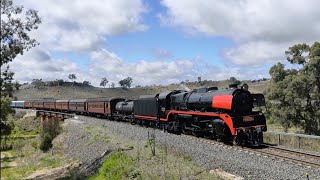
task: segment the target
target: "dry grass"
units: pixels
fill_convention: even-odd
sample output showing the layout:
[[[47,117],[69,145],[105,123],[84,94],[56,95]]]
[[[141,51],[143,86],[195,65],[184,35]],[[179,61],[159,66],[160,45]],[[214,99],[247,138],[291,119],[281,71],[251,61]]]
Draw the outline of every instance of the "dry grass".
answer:
[[[59,154],[57,153],[52,155],[51,152],[47,153],[43,153],[33,147],[32,148],[32,143],[26,143],[19,150],[15,150],[11,151],[14,155],[12,161],[11,159],[11,163],[14,162],[17,164],[16,166],[1,168],[1,179],[10,179],[14,180],[17,179],[22,179],[30,175],[36,171],[43,169],[49,169],[61,166],[67,164],[71,162],[71,160],[66,158],[63,154]]]
[[[280,143],[279,140],[279,135],[271,132],[267,132],[265,133],[264,134],[264,141],[265,143],[282,145],[288,147],[295,148],[299,148],[307,150],[320,152],[320,139],[316,139],[310,138],[300,137],[300,138],[296,136],[290,135],[281,134],[280,137]]]
[[[123,136],[108,134],[109,142],[109,146],[121,151],[115,153],[122,158],[116,158],[118,159],[108,158],[99,173],[89,178],[90,179],[105,179],[102,174],[109,175],[109,179],[157,179],[199,179],[203,180],[210,179],[222,179],[216,175],[209,174],[207,170],[194,163],[191,157],[181,153],[170,150],[164,146],[161,147],[157,146],[155,155],[152,155],[150,148],[150,144],[144,141],[135,141]],[[115,171],[112,167],[117,167],[122,166]],[[96,128],[90,129],[95,131]],[[121,162],[117,160],[122,159]]]

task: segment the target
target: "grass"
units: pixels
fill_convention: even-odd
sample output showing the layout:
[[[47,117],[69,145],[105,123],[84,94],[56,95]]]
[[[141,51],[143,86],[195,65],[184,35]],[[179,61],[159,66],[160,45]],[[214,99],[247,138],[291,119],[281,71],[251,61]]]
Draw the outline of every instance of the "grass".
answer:
[[[68,161],[64,156],[59,154],[52,155],[49,153],[45,153],[47,154],[41,154],[37,157],[24,157],[14,156],[14,157],[10,162],[15,161],[18,165],[15,167],[1,168],[1,179],[18,180],[25,178],[30,175],[35,171],[47,168],[52,168],[59,167],[64,165],[69,162]],[[16,155],[14,151],[10,151],[12,155]],[[5,162],[9,163],[9,161]]]
[[[33,165],[27,166],[23,166],[11,167],[10,164],[15,163],[17,164],[18,160],[19,157],[18,157],[16,152],[12,150],[8,151],[2,151],[1,154],[11,154],[12,158],[3,158],[1,164],[5,167],[1,168],[1,179],[20,179],[25,176],[28,172],[35,170],[35,166]]]
[[[30,166],[25,166],[14,168],[9,168],[1,169],[1,179],[14,180],[19,180],[23,178],[27,177],[27,175],[37,170],[36,166],[32,165],[28,165]]]
[[[109,156],[107,161],[105,161],[100,169],[98,174],[87,179],[92,180],[102,180],[106,179],[110,180],[129,179],[129,178],[131,174],[136,174],[138,177],[137,173],[134,173],[134,163],[132,159],[126,154],[123,152],[114,152],[109,155]]]
[[[13,135],[16,136],[22,136],[35,135],[39,133],[40,131],[41,124],[40,119],[39,117],[35,117],[31,116],[29,117],[24,117],[20,119],[15,119],[14,121],[15,127],[13,131]]]
[[[301,138],[300,141],[301,141],[300,144],[301,142],[300,146],[303,148],[308,150],[320,152],[320,139],[313,139]]]
[[[45,156],[41,158],[39,162],[39,166],[44,167],[48,167],[53,168],[58,167],[64,164],[62,163],[64,159],[64,157],[62,156]]]
[[[298,137],[289,135],[280,135],[280,145],[281,145],[294,148],[299,148],[307,150],[320,152],[320,141],[319,139],[307,138],[302,138],[301,136],[300,140]],[[285,128],[278,122],[268,118],[267,122],[268,132],[264,133],[264,141],[265,143],[274,144],[279,144],[279,135],[271,133],[270,131],[281,132],[285,132]],[[304,134],[304,130],[302,128],[298,127],[291,127],[286,131],[289,133]]]
[[[293,148],[299,148],[307,150],[320,152],[320,139],[305,138],[301,137],[299,140],[299,138],[295,136],[285,135],[280,135],[280,145]],[[266,132],[268,133],[264,133],[264,141],[265,143],[274,144],[279,144],[279,135]],[[300,144],[299,146],[299,142],[300,140]]]
[[[28,117],[19,119],[9,114],[8,119],[14,123],[14,127],[11,133],[7,138],[6,144],[18,147],[22,145],[23,147],[24,143],[25,142],[29,140],[27,139],[32,139],[36,138],[40,131],[40,119],[35,117]],[[1,137],[1,141],[3,144],[3,140],[4,138],[2,135]]]
[[[182,154],[169,150],[165,147],[156,146],[156,153],[154,157],[152,154],[148,143],[143,141],[136,141],[129,139],[126,137],[109,135],[110,139],[110,145],[114,147],[131,147],[129,148],[119,148],[125,151],[116,151],[111,153],[100,169],[98,173],[88,178],[89,180],[112,179],[136,179],[140,180],[151,179],[174,179],[220,179],[218,176],[212,175],[205,169],[194,163],[191,156],[186,156]]]
[[[285,128],[283,127],[282,126],[280,123],[276,122],[271,123],[267,121],[268,132],[269,131],[274,131],[281,132],[285,132]],[[304,132],[304,130],[298,127],[291,127],[289,128],[288,128],[287,132],[292,133],[298,133],[303,134]]]
[[[109,138],[107,134],[106,134],[102,128],[102,127],[97,128],[89,125],[88,125],[84,127],[85,131],[89,134],[89,141],[86,143],[89,145],[92,143],[99,141],[105,141],[103,142],[107,143],[109,142]]]
[[[141,174],[141,179],[200,179],[219,179],[219,177],[209,174],[207,170],[199,166],[192,160],[191,156],[186,156],[183,154],[167,150],[164,148],[157,147],[155,156],[152,156],[150,150],[143,150],[140,154],[146,156],[141,156],[137,165],[139,169],[143,170]]]
[[[56,153],[52,155],[50,150],[49,153],[42,153],[39,149],[39,143],[40,139],[38,134],[38,130],[40,126],[40,121],[33,117],[31,117],[28,119],[23,118],[15,121],[16,126],[12,133],[8,142],[8,143],[13,145],[13,150],[8,151],[13,157],[11,161],[11,165],[13,161],[17,166],[13,167],[8,165],[6,168],[1,168],[1,179],[8,179],[13,180],[18,179],[22,179],[27,177],[36,171],[43,169],[49,168],[53,168],[58,167],[64,165],[71,160],[65,158],[61,153]],[[22,125],[25,119],[28,125]],[[2,162],[6,164],[10,163],[10,162]]]
[[[86,125],[85,127],[85,131],[91,133],[94,131],[94,127],[90,125]]]

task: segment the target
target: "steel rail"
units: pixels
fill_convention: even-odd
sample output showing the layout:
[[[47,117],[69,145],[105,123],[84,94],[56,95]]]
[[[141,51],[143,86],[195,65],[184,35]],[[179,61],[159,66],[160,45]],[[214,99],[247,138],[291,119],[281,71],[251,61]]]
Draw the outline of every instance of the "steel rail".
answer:
[[[286,156],[275,153],[263,151],[263,149],[256,149],[247,147],[235,146],[229,145],[222,142],[217,141],[209,139],[199,137],[195,137],[190,135],[182,135],[189,139],[191,139],[207,143],[209,144],[235,148],[239,150],[250,152],[256,154],[264,155],[267,156],[279,159],[284,160],[295,163],[312,167],[319,168],[320,168],[320,156],[313,154],[306,153],[292,150],[280,148],[281,147],[275,147],[268,145],[262,144],[268,148],[273,149],[279,151],[284,151],[287,153],[294,153],[299,156],[303,155],[304,156],[309,156],[309,157],[318,159],[319,157],[319,163],[312,162],[304,160],[298,159],[291,157]]]

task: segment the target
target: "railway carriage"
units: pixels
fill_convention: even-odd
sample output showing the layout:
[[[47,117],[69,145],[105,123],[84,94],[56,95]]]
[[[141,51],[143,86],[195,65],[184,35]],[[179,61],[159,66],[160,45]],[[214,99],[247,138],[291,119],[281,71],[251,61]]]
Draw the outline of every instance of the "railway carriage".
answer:
[[[94,99],[89,99],[86,101],[87,107],[87,112],[88,114],[97,115],[108,117],[112,118],[115,111],[116,104],[120,101],[124,101],[124,99],[122,98],[96,98]]]
[[[26,109],[27,108],[28,109],[33,108],[33,104],[34,100],[26,100],[24,105]]]
[[[25,108],[25,101],[12,101],[10,105],[10,107],[19,108]]]
[[[68,112],[69,110],[69,100],[56,100],[56,109],[60,111],[64,111]]]
[[[52,99],[44,99],[43,102],[43,108],[47,110],[55,110],[56,108],[56,100]]]
[[[46,100],[41,99],[43,100],[34,100],[32,104],[32,108],[39,109],[44,109],[44,101]]]
[[[74,100],[70,100],[69,103],[69,111],[72,112],[83,114],[85,114],[87,110],[87,108],[86,103],[87,99],[72,99]]]

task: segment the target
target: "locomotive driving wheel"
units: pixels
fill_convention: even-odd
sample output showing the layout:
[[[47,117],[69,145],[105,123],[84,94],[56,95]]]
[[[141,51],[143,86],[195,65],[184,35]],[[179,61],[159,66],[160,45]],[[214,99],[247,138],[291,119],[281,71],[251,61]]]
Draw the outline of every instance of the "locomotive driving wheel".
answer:
[[[244,145],[243,132],[242,130],[241,130],[237,132],[237,134],[233,139],[233,144],[239,146],[243,146]]]
[[[237,146],[243,146],[243,140],[237,136],[235,136],[233,140],[233,144]]]
[[[183,123],[182,128],[181,129],[183,134],[190,135],[192,133],[189,128],[188,128],[186,123]]]
[[[193,128],[192,131],[192,135],[196,136],[197,137],[202,137],[203,136],[203,132],[197,129],[198,128]]]

